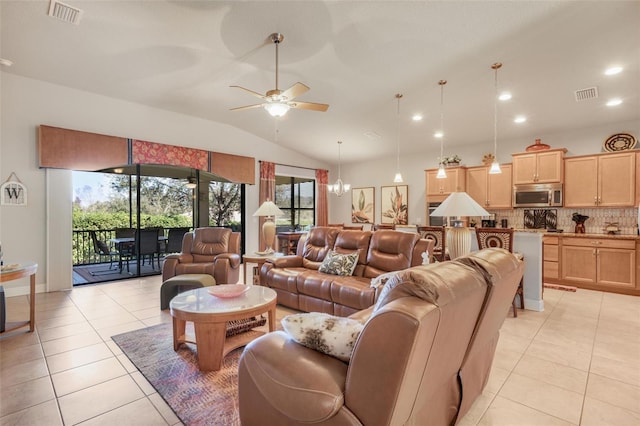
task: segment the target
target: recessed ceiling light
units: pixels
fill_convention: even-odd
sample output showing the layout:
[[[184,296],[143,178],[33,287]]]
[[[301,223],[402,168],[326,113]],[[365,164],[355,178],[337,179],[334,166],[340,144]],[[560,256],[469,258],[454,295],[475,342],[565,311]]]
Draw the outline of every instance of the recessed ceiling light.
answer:
[[[441,131],[437,131],[434,133],[434,137],[438,138],[442,138],[443,136],[443,132]]]
[[[608,106],[616,106],[621,104],[622,103],[622,99],[618,98],[615,98],[610,100],[605,104]]]
[[[527,121],[527,118],[524,116],[517,116],[514,118],[514,122],[517,123],[523,123]]]
[[[512,97],[511,93],[507,92],[504,92],[499,95],[498,99],[502,101],[510,100]]]
[[[605,70],[605,75],[607,75],[609,76],[618,74],[623,71],[623,67],[619,66],[613,66],[615,67],[611,67]]]
[[[424,117],[420,114],[415,114],[412,116],[412,120],[415,121],[421,121],[423,118]]]
[[[0,58],[0,65],[3,66],[9,67],[13,65],[13,62],[10,60],[2,58]]]

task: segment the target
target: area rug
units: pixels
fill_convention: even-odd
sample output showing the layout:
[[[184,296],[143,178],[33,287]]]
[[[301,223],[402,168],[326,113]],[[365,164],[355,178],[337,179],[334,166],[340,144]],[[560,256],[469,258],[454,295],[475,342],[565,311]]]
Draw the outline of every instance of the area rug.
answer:
[[[112,338],[132,362],[162,397],[185,425],[240,425],[238,414],[237,375],[238,361],[244,348],[238,348],[225,357],[222,368],[218,371],[202,372],[198,369],[195,345],[182,345],[177,352],[173,350],[172,327],[170,322],[114,336]]]

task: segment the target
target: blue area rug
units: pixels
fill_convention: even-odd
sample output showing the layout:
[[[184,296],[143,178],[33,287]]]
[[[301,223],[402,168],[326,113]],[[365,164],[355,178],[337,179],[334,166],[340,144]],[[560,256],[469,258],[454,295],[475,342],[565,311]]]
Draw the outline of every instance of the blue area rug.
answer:
[[[238,414],[237,375],[238,362],[243,348],[236,349],[225,357],[222,368],[218,371],[202,372],[198,369],[195,345],[182,345],[177,352],[173,350],[172,325],[168,323],[154,326],[111,337],[132,362],[163,398],[185,425],[240,425]]]

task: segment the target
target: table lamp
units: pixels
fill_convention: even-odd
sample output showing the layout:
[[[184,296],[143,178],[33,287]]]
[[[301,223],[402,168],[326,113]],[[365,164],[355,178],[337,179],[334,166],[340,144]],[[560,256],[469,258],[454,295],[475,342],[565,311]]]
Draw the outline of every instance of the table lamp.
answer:
[[[285,214],[271,200],[266,200],[252,216],[266,217],[265,221],[262,227],[263,238],[266,245],[266,250],[262,254],[270,254],[274,252],[273,247],[275,238],[276,228],[275,222],[271,218],[276,216]]]
[[[452,192],[429,216],[439,216],[443,217],[456,216],[458,219],[454,221],[453,226],[447,229],[447,246],[451,260],[469,254],[471,249],[471,232],[469,228],[463,226],[463,222],[460,219],[461,216],[487,216],[491,215],[465,192]]]

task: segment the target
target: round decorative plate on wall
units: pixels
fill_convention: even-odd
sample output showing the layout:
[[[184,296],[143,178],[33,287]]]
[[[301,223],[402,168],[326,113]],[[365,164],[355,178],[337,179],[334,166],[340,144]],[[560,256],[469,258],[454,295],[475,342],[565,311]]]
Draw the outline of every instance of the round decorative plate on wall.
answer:
[[[633,149],[636,145],[637,141],[635,137],[628,133],[619,133],[611,136],[603,143],[603,147],[605,151],[610,152],[624,151]]]

